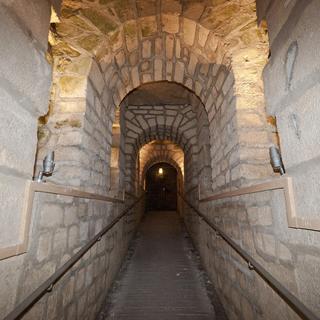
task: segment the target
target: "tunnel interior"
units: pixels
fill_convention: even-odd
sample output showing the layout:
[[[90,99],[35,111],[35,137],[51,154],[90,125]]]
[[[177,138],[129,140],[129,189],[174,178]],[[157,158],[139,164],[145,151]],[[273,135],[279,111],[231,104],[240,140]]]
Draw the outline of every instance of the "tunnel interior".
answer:
[[[135,309],[137,319],[149,318],[200,319],[214,318],[218,307],[210,299],[206,284],[210,282],[229,320],[297,320],[302,317],[296,302],[310,313],[319,314],[320,270],[320,208],[319,115],[319,23],[320,2],[316,0],[292,1],[258,0],[45,0],[30,0],[26,6],[22,1],[0,0],[0,140],[0,317],[20,312],[23,320],[83,320],[108,319],[101,312],[120,269],[127,265],[122,288],[132,288],[119,296],[118,312],[124,320],[131,317]],[[21,305],[40,291],[39,295],[24,310]],[[264,272],[258,272],[253,263],[263,268]],[[285,290],[279,291],[275,283],[280,283]],[[54,161],[49,161],[47,156],[54,154]],[[287,301],[289,291],[294,300]]]

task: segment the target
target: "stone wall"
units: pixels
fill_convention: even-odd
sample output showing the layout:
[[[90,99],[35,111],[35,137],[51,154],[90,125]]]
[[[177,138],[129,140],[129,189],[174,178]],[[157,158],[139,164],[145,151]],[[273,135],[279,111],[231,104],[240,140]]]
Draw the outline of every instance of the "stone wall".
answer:
[[[316,17],[320,4],[316,1],[259,1],[260,20],[267,19],[271,48],[271,56],[264,72],[265,94],[268,112],[275,117],[278,128],[281,150],[287,174],[293,177],[296,203],[298,216],[318,219],[317,208],[319,204],[317,200],[318,187],[317,144],[318,130],[315,124],[317,119],[316,104],[319,100],[317,88],[319,80],[315,75],[318,69],[318,59],[315,55],[318,43],[315,30],[319,29],[319,22]],[[209,212],[208,216],[255,258],[279,281],[308,306],[315,314],[319,314],[319,284],[317,275],[319,271],[319,231],[288,228],[284,195],[281,191],[272,191],[259,194],[201,204],[200,208],[202,212]],[[189,209],[185,207],[185,218],[209,273],[217,287],[230,319],[300,319],[284,301],[253,271],[249,270],[247,264],[220,238],[213,232]],[[264,154],[270,140],[270,130],[253,129],[258,121],[252,113],[252,118],[243,118],[243,128],[249,127],[256,131],[254,135],[240,129],[240,138],[244,137],[253,143],[256,137],[260,136],[259,143],[255,142],[257,148],[247,153],[248,168],[241,178],[251,177],[252,164],[264,165],[266,171],[262,176],[267,176],[270,171]],[[243,179],[241,185],[248,183]]]
[[[54,81],[52,91],[50,110],[39,130],[40,134],[37,162],[41,165],[42,160],[49,150],[54,150],[56,154],[56,164],[55,173],[51,180],[56,183],[84,188],[88,191],[97,192],[102,194],[107,192],[110,187],[110,162],[112,131],[112,125],[114,113],[109,113],[102,94],[105,84],[100,67],[91,57],[69,57],[66,61],[65,57],[56,57],[54,61]]]
[[[131,203],[132,199],[127,199],[126,204],[118,205],[92,200],[83,200],[69,197],[39,194],[36,198],[33,214],[32,232],[30,238],[29,249],[22,264],[21,273],[17,275],[18,285],[17,303],[27,296],[50,276],[124,209]],[[144,205],[143,201],[133,209],[98,242],[94,245],[82,259],[55,284],[51,292],[45,295],[22,319],[95,319],[100,309],[105,302],[107,292],[121,264],[129,243],[140,220]]]
[[[184,150],[187,198],[197,205],[198,195],[196,188],[200,184],[201,194],[231,190],[268,177],[274,177],[269,162],[267,149],[273,139],[274,121],[266,118],[261,74],[267,59],[268,44],[264,28],[256,28],[255,1],[231,1],[214,3],[167,1],[140,1],[131,9],[129,2],[119,0],[106,3],[66,0],[62,8],[61,22],[51,26],[50,40],[54,67],[54,74],[49,113],[40,122],[37,160],[39,165],[49,150],[55,149],[57,165],[52,181],[107,195],[115,180],[116,192],[127,186],[130,191],[136,189],[139,169],[138,152],[144,144],[156,139],[170,139]],[[318,75],[317,37],[319,4],[315,0],[293,1],[258,1],[259,21],[267,20],[271,50],[271,55],[264,73],[265,94],[268,112],[277,119],[281,150],[288,175],[293,176],[298,214],[318,219],[318,129],[317,125]],[[32,177],[36,148],[37,118],[47,112],[51,70],[45,59],[51,6],[47,1],[33,1],[28,7],[6,0],[1,2],[1,42],[7,44],[0,53],[1,113],[1,139],[0,164],[2,210],[1,245],[13,245],[18,231],[25,181]],[[283,194],[277,191],[198,205],[201,209],[311,308],[319,313],[318,295],[319,289],[318,276],[320,261],[318,231],[289,229],[286,220]],[[28,254],[0,261],[0,312],[5,314],[41,281],[34,279],[35,271],[42,277],[48,275],[80,246],[88,238],[121,209],[114,206],[50,196],[36,200],[30,248]],[[291,310],[222,240],[218,238],[189,210],[184,208],[185,220],[203,259],[205,265],[222,298],[230,319],[296,319]],[[133,229],[138,219],[137,213],[90,252],[26,317],[33,318],[53,314],[53,319],[72,318],[85,312],[93,316],[104,296],[101,284],[107,288],[119,264],[131,234],[126,228]],[[125,98],[131,92],[149,82],[175,82],[195,93],[185,104],[135,105],[126,103]],[[113,130],[115,112],[122,103],[120,127]],[[51,312],[58,305],[64,307]]]
[[[268,64],[264,71],[265,93],[268,112],[276,118],[278,127],[281,151],[287,174],[293,178],[297,216],[319,220],[319,162],[319,128],[317,119],[319,119],[319,75],[320,62],[318,52],[320,44],[317,30],[319,30],[320,24],[318,14],[320,7],[318,1],[292,1],[288,3],[284,1],[268,1],[268,6],[263,9],[262,4],[258,1],[260,8],[260,19],[266,19],[269,28],[271,51],[271,56]],[[279,224],[275,229],[276,241],[283,241],[289,249],[291,262],[294,266],[295,281],[299,297],[319,315],[319,298],[320,284],[318,275],[320,263],[320,231],[287,229],[284,224],[283,219],[278,219]],[[273,211],[277,212],[276,208],[280,206],[278,197],[273,197]]]
[[[1,204],[0,213],[1,224],[0,229],[1,238],[0,243],[0,249],[11,247],[20,243],[19,237],[22,210],[24,202],[24,192],[27,180],[32,179],[37,143],[37,118],[46,113],[48,108],[49,91],[51,79],[51,65],[46,61],[48,33],[50,19],[50,1],[31,1],[27,6],[17,1],[3,0],[0,4],[0,41],[1,45],[0,56],[0,172],[0,200]],[[0,261],[0,314],[4,315],[13,308],[16,300],[19,274],[21,274],[24,256],[17,256]]]

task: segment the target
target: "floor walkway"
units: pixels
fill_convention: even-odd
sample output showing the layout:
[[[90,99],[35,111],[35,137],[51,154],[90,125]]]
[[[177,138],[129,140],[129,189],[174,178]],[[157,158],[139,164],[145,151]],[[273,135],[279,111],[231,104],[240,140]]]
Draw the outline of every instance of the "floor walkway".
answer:
[[[221,308],[218,304],[219,316],[208,295],[203,274],[197,265],[196,258],[191,245],[184,232],[178,216],[175,212],[150,212],[146,216],[139,229],[139,235],[133,249],[133,253],[119,279],[116,290],[112,293],[105,311],[98,319],[141,320],[169,320],[188,319],[193,320],[216,319],[226,319],[221,316]]]

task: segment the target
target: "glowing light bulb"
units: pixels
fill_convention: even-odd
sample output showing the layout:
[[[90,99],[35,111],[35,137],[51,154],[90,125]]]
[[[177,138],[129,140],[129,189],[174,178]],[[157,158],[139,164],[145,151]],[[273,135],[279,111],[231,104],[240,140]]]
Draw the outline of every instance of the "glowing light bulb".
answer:
[[[163,168],[159,168],[158,173],[161,177],[163,174]]]

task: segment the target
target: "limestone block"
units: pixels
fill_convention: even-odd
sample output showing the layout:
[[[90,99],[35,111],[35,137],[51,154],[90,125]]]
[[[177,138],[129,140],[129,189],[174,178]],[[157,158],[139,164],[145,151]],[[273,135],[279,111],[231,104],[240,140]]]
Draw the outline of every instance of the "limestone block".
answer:
[[[319,217],[318,209],[319,205],[319,197],[320,187],[319,182],[320,172],[320,168],[318,159],[304,163],[297,168],[291,168],[287,170],[288,175],[293,176],[294,192],[295,198],[296,210],[298,217],[311,218],[318,219]]]
[[[32,41],[24,32],[23,27],[18,24],[11,16],[7,9],[2,6],[0,12],[0,19],[2,27],[0,29],[0,43],[5,43],[0,52],[0,61],[6,61],[0,65],[0,87],[4,88],[15,96],[17,100],[26,101],[23,106],[26,108],[30,107],[30,111],[38,115],[46,113],[48,107],[49,89],[51,81],[51,69],[45,58],[45,54],[36,49]]]
[[[315,255],[309,254],[304,255],[299,255],[296,267],[296,272],[299,294],[299,296],[306,304],[309,307],[313,310],[315,314],[319,314],[320,310],[319,300],[319,296],[315,293],[319,292],[320,288],[320,279],[318,275],[320,271],[320,257]]]
[[[126,42],[126,46],[129,52],[131,52],[138,48],[138,29],[135,21],[129,21],[124,24],[124,31]]]
[[[82,268],[77,272],[75,283],[75,288],[76,292],[81,290],[84,286],[85,276],[85,270],[86,269]]]
[[[20,255],[9,259],[1,260],[0,267],[0,314],[4,316],[10,312],[14,307],[16,301],[16,297],[18,288],[18,284],[20,277],[20,275],[23,270],[23,266],[24,256]],[[1,232],[2,235],[2,229]]]
[[[155,43],[155,55],[160,56],[164,55],[163,54],[163,43],[162,38],[156,38]]]
[[[257,225],[268,226],[272,225],[272,220],[273,222],[272,216],[271,207],[267,206],[262,206],[264,207],[250,207],[247,209],[248,217],[250,224],[254,226]]]
[[[22,221],[21,218],[25,193],[25,179],[19,178],[13,176],[0,173],[0,200],[1,204],[0,215],[1,219],[0,230],[1,235],[0,240],[0,247],[7,247],[11,245],[19,244],[21,243],[20,234],[20,229]]]
[[[72,249],[78,245],[79,245],[79,227],[76,225],[69,227],[68,236],[68,247]]]
[[[174,34],[179,32],[179,16],[175,15],[163,14],[161,16],[162,26],[162,30],[168,33]]]
[[[175,71],[174,80],[179,83],[183,83],[185,67],[183,62],[179,61],[178,61],[175,66]]]
[[[62,296],[63,304],[64,307],[70,303],[73,298],[74,294],[74,286],[75,281],[74,277],[71,277],[65,286],[62,292],[63,292]]]
[[[208,38],[209,32],[209,30],[199,25],[198,38],[198,44],[202,47],[204,47]]]
[[[167,37],[166,35],[166,57],[171,60],[173,58],[174,48],[174,39],[172,35],[168,35]]]
[[[53,250],[54,254],[63,254],[65,251],[66,253],[67,243],[67,229],[65,228],[57,228],[54,234],[53,246]]]
[[[86,241],[88,239],[89,229],[89,222],[81,221],[80,224],[80,231],[79,233],[80,241]]]
[[[153,35],[157,32],[157,21],[155,16],[150,16],[148,17],[144,17],[139,20],[141,27],[141,31],[142,37],[149,37]]]
[[[40,235],[38,242],[37,255],[37,259],[40,263],[41,262],[49,257],[51,252],[51,247],[52,237],[51,233],[47,233]]]
[[[163,64],[162,59],[155,59],[154,66],[154,73],[155,81],[161,81],[162,79],[162,74]]]
[[[89,77],[93,84],[96,89],[99,93],[101,96],[104,87],[105,85],[104,79],[101,71],[99,68],[98,64],[94,61],[92,63],[90,72]]]
[[[267,146],[269,142],[269,137],[267,132],[261,131],[257,131],[252,134],[253,133],[247,130],[244,130],[239,132],[239,142],[252,147]]]
[[[131,77],[133,85],[134,88],[138,87],[140,84],[140,80],[138,67],[136,66],[137,67],[133,67],[131,71]]]
[[[237,113],[237,123],[240,129],[241,128],[246,128],[244,127],[251,128],[258,128],[263,126],[265,124],[264,123],[261,118],[258,114],[252,112],[248,112],[244,110],[239,110]]]
[[[183,21],[183,39],[186,45],[192,46],[194,44],[196,28],[196,22],[193,21],[189,19],[184,18]]]
[[[57,309],[58,292],[54,292],[50,295],[49,296],[47,302],[47,320],[54,320],[57,315],[58,307]]]
[[[71,132],[66,132],[60,136],[58,140],[58,144],[61,146],[76,146],[81,144],[82,142],[82,133],[79,131],[69,131]]]
[[[171,61],[167,61],[166,66],[166,80],[168,81],[172,81],[173,67],[173,63]]]
[[[143,74],[142,79],[142,83],[148,83],[152,82],[152,75],[148,73],[147,74]]]
[[[189,63],[188,67],[188,71],[191,76],[193,76],[195,72],[196,67],[198,62],[198,60],[196,56],[197,55],[191,54]]]
[[[59,101],[57,104],[58,111],[62,113],[84,113],[86,109],[86,102],[83,98],[83,100],[78,99],[80,100],[74,101]]]
[[[144,42],[143,40],[142,47],[142,57],[145,58],[150,58],[151,56],[151,51],[152,47],[151,46],[152,44],[150,40],[145,40]]]
[[[40,225],[45,228],[57,227],[58,226],[62,225],[63,221],[63,208],[57,204],[44,204],[41,208],[41,212]]]

